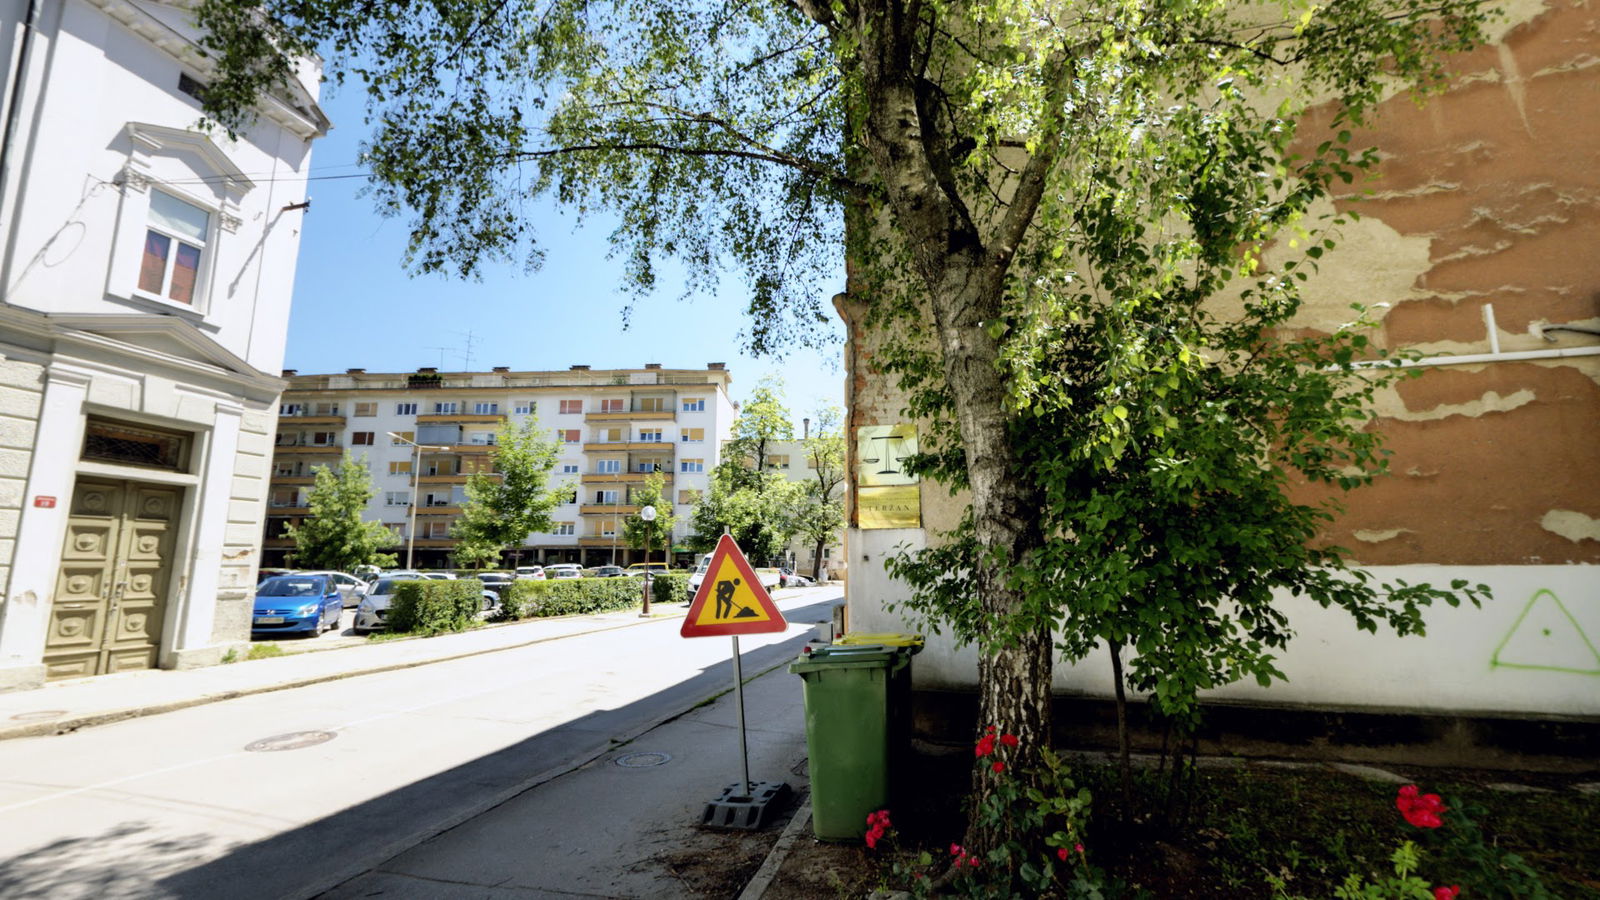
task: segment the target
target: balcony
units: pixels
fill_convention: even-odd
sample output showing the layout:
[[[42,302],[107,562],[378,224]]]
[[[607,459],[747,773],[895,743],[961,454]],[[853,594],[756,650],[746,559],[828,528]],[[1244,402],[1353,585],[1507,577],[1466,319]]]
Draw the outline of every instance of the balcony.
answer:
[[[314,485],[315,477],[309,474],[301,475],[278,475],[274,474],[270,480],[272,484],[283,485]]]
[[[449,452],[460,453],[481,454],[485,454],[493,451],[497,448],[497,444],[485,443],[459,443],[449,445]]]
[[[640,421],[675,421],[676,411],[670,408],[665,410],[610,412],[590,412],[585,415],[585,422]]]
[[[341,454],[344,448],[342,444],[335,443],[329,444],[293,443],[289,444],[274,444],[274,454],[288,455],[311,454],[330,454],[334,455]]]
[[[582,547],[611,547],[626,548],[626,542],[619,533],[616,537],[593,535],[584,535],[578,537],[578,545]]]
[[[417,477],[418,484],[465,484],[470,477],[471,473],[459,472],[450,474],[422,474]]]
[[[415,508],[414,514],[418,517],[437,516],[454,516],[461,514],[461,507],[456,505],[442,506],[422,506],[420,505]]]
[[[596,503],[579,506],[581,515],[632,515],[637,513],[640,508],[636,505]]]
[[[674,445],[671,441],[664,441],[600,442],[592,442],[583,444],[583,451],[588,452],[613,452],[636,451],[644,452],[655,451],[661,452],[665,455],[671,455],[674,451]]]
[[[652,474],[661,474],[664,484],[670,484],[673,479],[673,474],[668,472],[654,473],[632,472],[621,472],[619,473],[585,473],[581,475],[581,483],[587,484],[596,483],[612,483],[641,484]]]
[[[435,424],[501,424],[508,417],[504,414],[489,414],[459,413],[457,414],[419,414],[416,420],[418,425]]]
[[[292,415],[280,415],[279,422],[286,425],[295,426],[328,425],[335,425],[342,426],[346,424],[346,416],[337,414],[331,414],[321,415],[304,413]]]
[[[309,515],[311,511],[308,506],[292,505],[284,505],[270,504],[268,508],[268,515],[273,516],[302,516]]]
[[[457,543],[456,539],[448,538],[422,537],[418,536],[414,541],[412,545],[418,548],[453,548]]]

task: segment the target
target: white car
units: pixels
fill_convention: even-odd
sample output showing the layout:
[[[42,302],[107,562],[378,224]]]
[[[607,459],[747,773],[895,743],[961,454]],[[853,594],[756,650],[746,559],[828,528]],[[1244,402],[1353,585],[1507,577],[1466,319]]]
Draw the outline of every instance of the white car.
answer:
[[[688,579],[688,591],[691,597],[697,593],[710,563],[712,557],[708,556],[700,560],[695,569]],[[759,568],[755,570],[761,585],[769,592],[777,589],[780,585],[781,575],[777,569],[767,568]]]
[[[546,570],[543,566],[534,565],[532,566],[520,566],[515,571],[515,578],[521,580],[547,580]]]
[[[358,606],[352,628],[354,634],[362,635],[387,627],[386,619],[397,582],[411,580],[424,580],[423,576],[416,574],[400,574],[391,576],[385,576],[373,583],[368,594]],[[492,610],[499,603],[498,595],[486,589],[482,593],[484,611]]]
[[[367,582],[356,577],[342,572],[327,570],[297,571],[295,575],[317,575],[327,577],[337,589],[344,607],[348,608],[357,605],[365,594],[368,587]]]
[[[582,567],[576,564],[553,564],[544,568],[546,579],[575,579],[583,577]]]

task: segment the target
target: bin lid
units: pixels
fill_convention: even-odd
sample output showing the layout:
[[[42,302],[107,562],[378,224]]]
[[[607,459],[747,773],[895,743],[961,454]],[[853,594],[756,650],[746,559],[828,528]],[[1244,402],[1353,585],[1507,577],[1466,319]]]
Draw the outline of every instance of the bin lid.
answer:
[[[845,668],[889,668],[905,656],[899,649],[878,645],[850,646],[836,644],[815,646],[808,653],[804,653],[788,666],[789,671],[794,674]]]
[[[912,653],[919,653],[925,643],[925,637],[919,634],[899,633],[874,633],[852,632],[841,636],[833,642],[837,645],[859,646],[864,645],[875,645],[885,647],[901,647],[910,648]]]

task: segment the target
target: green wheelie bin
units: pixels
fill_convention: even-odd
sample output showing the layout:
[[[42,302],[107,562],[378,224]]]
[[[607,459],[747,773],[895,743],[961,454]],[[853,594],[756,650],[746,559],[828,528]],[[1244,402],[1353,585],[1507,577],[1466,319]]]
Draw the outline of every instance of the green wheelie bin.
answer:
[[[909,745],[909,668],[911,655],[921,648],[920,639],[897,646],[836,644],[813,647],[790,665],[789,671],[802,677],[812,800],[812,827],[818,840],[859,841],[866,830],[867,814],[890,806],[892,774]]]

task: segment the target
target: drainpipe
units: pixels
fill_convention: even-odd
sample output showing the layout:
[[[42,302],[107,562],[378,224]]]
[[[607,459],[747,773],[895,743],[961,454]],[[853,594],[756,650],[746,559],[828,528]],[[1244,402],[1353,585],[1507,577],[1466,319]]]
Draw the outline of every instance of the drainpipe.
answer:
[[[22,95],[31,54],[31,49],[40,13],[41,0],[29,0],[29,6],[24,22],[18,61],[9,86],[9,102],[0,139],[0,217],[6,217],[5,193],[7,188],[17,130],[22,111]],[[0,280],[0,290],[5,285]]]

